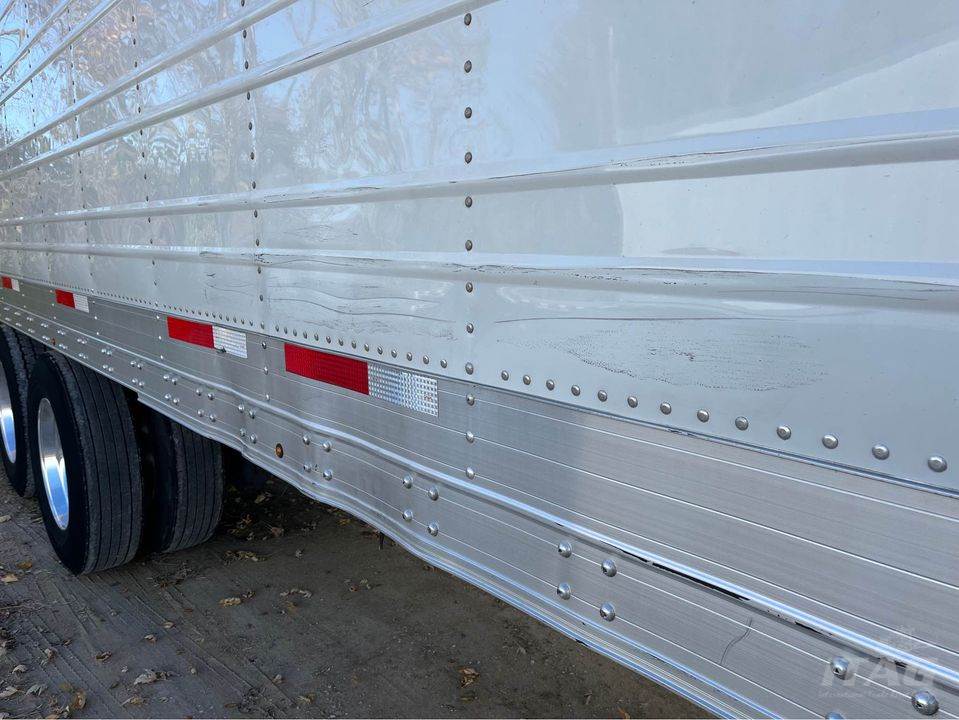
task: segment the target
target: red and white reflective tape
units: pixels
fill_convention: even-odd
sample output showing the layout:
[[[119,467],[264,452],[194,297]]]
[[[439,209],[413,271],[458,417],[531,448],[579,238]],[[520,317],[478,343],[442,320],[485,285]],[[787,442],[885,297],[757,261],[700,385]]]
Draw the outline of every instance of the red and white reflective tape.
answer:
[[[61,305],[79,310],[86,313],[89,312],[88,296],[78,294],[68,291],[58,289],[55,290],[56,302]]]
[[[167,321],[168,336],[172,339],[224,352],[228,354],[243,358],[247,358],[247,349],[246,334],[240,331],[204,323],[168,316]]]
[[[365,394],[387,402],[434,416],[438,415],[438,396],[436,379],[387,366],[325,352],[293,344],[285,343],[284,348],[286,372]]]
[[[20,290],[20,285],[18,279],[7,276],[2,276],[1,280],[3,289],[9,289],[19,293]]]

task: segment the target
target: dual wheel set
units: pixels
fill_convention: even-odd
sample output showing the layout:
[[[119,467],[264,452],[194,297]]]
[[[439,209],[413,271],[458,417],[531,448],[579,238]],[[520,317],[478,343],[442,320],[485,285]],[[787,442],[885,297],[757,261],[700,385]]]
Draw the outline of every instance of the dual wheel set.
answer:
[[[212,536],[221,516],[223,501],[223,461],[221,445],[199,435],[144,406],[118,384],[41,345],[5,325],[0,331],[0,430],[3,466],[13,489],[23,497],[37,497],[46,531],[59,559],[77,575],[114,567],[131,560],[139,551],[170,552],[198,544]]]

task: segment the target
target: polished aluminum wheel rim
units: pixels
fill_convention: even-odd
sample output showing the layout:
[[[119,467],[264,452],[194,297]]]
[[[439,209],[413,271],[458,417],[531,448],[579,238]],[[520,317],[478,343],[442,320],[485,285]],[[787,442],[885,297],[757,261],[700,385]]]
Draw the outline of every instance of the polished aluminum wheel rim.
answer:
[[[63,531],[67,528],[69,517],[69,500],[67,476],[60,437],[52,407],[47,398],[42,398],[38,407],[37,435],[42,479],[51,514],[58,527]]]
[[[9,390],[4,372],[0,369],[0,430],[4,451],[10,463],[15,463],[17,452],[14,414]]]

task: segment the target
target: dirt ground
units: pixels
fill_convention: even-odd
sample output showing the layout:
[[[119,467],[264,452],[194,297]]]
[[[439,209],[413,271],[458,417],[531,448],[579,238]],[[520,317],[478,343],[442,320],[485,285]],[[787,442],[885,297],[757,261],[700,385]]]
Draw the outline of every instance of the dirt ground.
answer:
[[[0,717],[162,717],[706,717],[703,711],[655,684],[599,656],[496,599],[426,564],[386,540],[381,549],[378,534],[357,519],[306,498],[279,480],[257,487],[228,488],[225,518],[214,538],[200,547],[170,555],[143,557],[121,569],[75,578],[61,567],[49,547],[35,502],[18,498],[0,476]]]

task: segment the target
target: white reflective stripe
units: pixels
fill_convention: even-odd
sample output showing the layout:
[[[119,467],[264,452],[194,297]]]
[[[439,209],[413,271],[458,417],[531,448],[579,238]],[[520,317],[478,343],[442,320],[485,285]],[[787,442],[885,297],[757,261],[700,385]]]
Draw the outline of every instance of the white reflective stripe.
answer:
[[[239,331],[217,326],[213,326],[213,343],[215,349],[222,350],[229,354],[243,358],[247,358],[247,353],[246,334]]]
[[[20,287],[19,282],[16,278],[11,278],[11,289],[18,292],[20,291]]]
[[[433,416],[438,416],[438,400],[437,381],[433,378],[382,365],[370,364],[368,368],[369,396]]]
[[[88,313],[89,311],[88,299],[87,296],[81,295],[74,293],[73,296],[74,305],[75,309]]]

